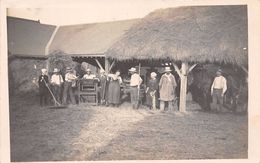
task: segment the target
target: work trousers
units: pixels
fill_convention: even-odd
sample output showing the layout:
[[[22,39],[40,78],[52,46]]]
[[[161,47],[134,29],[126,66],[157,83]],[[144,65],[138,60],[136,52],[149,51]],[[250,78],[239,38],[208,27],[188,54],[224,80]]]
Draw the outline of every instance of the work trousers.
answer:
[[[173,110],[173,101],[163,101],[161,99],[160,104],[160,110],[162,111],[163,110],[167,110],[165,108],[165,104],[168,102],[168,110]]]
[[[213,89],[212,100],[212,109],[217,111],[221,111],[223,108],[223,96],[220,95],[222,95],[222,91],[224,90],[220,89]]]
[[[73,105],[76,104],[75,96],[73,90],[72,86],[72,82],[65,82],[64,85],[63,95],[63,99],[62,103],[64,104],[68,104],[67,99],[68,95],[68,93],[71,101],[71,102]]]
[[[54,91],[52,91],[55,98],[60,104],[61,102],[61,85],[52,85],[52,90]]]
[[[138,87],[136,86],[132,86],[134,87],[130,87],[131,102],[133,109],[138,109],[139,105],[138,89]]]
[[[48,105],[49,96],[49,92],[48,92],[47,88],[40,88],[39,90],[40,102],[40,106],[44,106]]]

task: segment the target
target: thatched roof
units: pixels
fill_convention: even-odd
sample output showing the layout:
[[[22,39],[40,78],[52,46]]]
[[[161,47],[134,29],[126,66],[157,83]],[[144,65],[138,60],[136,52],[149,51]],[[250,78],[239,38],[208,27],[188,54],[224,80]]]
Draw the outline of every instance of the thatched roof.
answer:
[[[111,46],[113,44],[120,39],[123,34],[135,23],[140,19],[133,19],[131,20],[118,21],[110,22],[98,23],[78,25],[62,26],[59,28],[56,34],[50,47],[50,53],[54,51],[62,51],[68,55],[81,56],[104,56],[104,52],[108,50]]]
[[[23,57],[44,57],[45,55],[45,48],[55,28],[55,26],[42,24],[40,23],[41,22],[24,19],[11,17],[7,17],[7,26],[8,50],[11,55]]]
[[[185,7],[161,9],[151,13],[126,32],[122,39],[117,42],[107,51],[106,56],[112,58],[120,60],[137,59],[164,59],[168,58],[174,60],[193,62],[206,62],[204,61],[240,64],[247,64],[247,50],[248,46],[247,31],[247,6],[195,6],[193,7]]]

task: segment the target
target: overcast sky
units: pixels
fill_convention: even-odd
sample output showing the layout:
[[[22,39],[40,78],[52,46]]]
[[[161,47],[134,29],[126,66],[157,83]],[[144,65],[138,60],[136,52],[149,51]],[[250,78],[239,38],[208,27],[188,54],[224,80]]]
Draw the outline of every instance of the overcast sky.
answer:
[[[27,19],[40,20],[40,22],[45,24],[62,25],[89,23],[99,22],[120,20],[136,18],[141,18],[153,11],[157,9],[162,8],[175,7],[183,5],[194,5],[198,4],[205,5],[205,0],[54,0],[22,0],[8,0],[7,6],[8,8],[8,15],[11,16],[25,18]],[[218,1],[211,0],[210,2],[214,4]],[[228,2],[232,4],[232,0]],[[237,0],[234,1],[237,3]]]

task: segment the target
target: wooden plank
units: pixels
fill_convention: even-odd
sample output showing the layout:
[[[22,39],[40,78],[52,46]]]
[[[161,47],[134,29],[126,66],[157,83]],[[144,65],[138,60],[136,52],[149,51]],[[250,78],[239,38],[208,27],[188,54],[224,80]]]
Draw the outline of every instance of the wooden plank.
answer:
[[[177,65],[173,63],[174,68],[177,73],[181,79],[181,75],[182,75],[180,70]]]
[[[105,60],[105,71],[107,75],[109,72],[110,63],[108,59],[106,57]]]
[[[189,68],[188,73],[192,71],[196,66],[198,64],[194,64]]]
[[[111,65],[110,64],[109,73],[113,67],[115,63],[115,61],[114,59]]]
[[[104,70],[104,69],[98,60],[99,59],[95,59],[95,60],[97,63],[99,67],[99,68]]]
[[[181,79],[180,77],[181,81],[180,96],[179,111],[181,112],[185,112],[186,110],[186,100],[187,84],[187,73],[188,63],[184,62],[183,61],[181,68]]]

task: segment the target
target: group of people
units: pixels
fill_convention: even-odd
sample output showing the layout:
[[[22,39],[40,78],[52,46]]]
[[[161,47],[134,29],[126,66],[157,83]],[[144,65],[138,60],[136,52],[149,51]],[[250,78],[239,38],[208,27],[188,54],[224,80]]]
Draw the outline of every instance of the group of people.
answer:
[[[68,96],[72,105],[76,104],[75,94],[72,88],[76,86],[76,82],[79,78],[76,73],[71,67],[67,67],[65,77],[62,76],[58,68],[54,68],[53,74],[49,81],[46,69],[41,69],[42,73],[39,77],[40,106],[48,104],[48,99],[49,93],[53,93],[53,95],[59,103],[66,105],[68,104]],[[146,96],[146,104],[150,109],[157,110],[157,109],[164,110],[168,103],[168,110],[173,110],[173,106],[176,100],[176,89],[177,85],[176,80],[174,76],[170,67],[165,67],[163,74],[158,80],[156,72],[151,72],[149,79],[146,84],[145,94]],[[118,70],[112,74],[108,74],[102,69],[100,70],[100,74],[97,76],[91,73],[91,69],[87,69],[85,74],[83,75],[82,79],[91,79],[99,81],[99,91],[100,103],[103,104],[110,105],[118,107],[121,102],[121,86],[123,81]],[[211,93],[213,101],[212,105],[216,110],[220,109],[223,105],[223,96],[227,89],[226,79],[222,75],[222,70],[217,70],[216,77],[213,82],[211,88]],[[140,87],[143,82],[143,80],[137,72],[136,68],[132,67],[129,71],[131,77],[129,81],[130,91],[131,104],[133,109],[138,109],[140,102]]]

